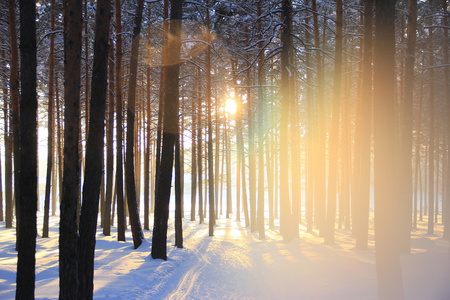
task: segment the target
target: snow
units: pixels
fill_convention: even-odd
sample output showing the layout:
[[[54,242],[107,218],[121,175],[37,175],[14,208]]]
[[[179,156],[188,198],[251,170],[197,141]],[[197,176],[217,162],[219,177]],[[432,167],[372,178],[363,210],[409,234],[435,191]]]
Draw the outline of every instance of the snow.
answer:
[[[184,249],[174,247],[173,219],[169,222],[168,261],[150,259],[151,231],[145,231],[146,241],[135,251],[132,245],[131,233],[127,230],[127,242],[117,242],[116,228],[112,227],[112,236],[104,237],[99,226],[96,247],[94,299],[377,299],[377,290],[374,245],[372,241],[367,251],[360,251],[354,248],[354,243],[349,231],[336,229],[336,244],[332,246],[324,245],[323,239],[314,234],[309,234],[301,227],[300,238],[287,243],[283,242],[276,229],[266,231],[266,240],[258,240],[257,233],[252,233],[239,222],[232,219],[218,219],[214,237],[208,237],[208,223],[199,225],[197,220],[192,222],[184,219]],[[436,235],[426,236],[426,221],[419,223],[421,228],[412,232],[412,253],[402,255],[403,280],[406,299],[450,299],[450,254],[448,242],[442,239],[442,225],[436,225]],[[44,239],[38,236],[36,258],[36,299],[58,299],[58,228],[59,216],[51,217],[50,238]],[[6,229],[4,222],[0,222],[0,299],[13,299],[15,294],[16,252],[14,248],[15,238],[15,229]],[[42,217],[40,214],[38,228],[41,232]]]

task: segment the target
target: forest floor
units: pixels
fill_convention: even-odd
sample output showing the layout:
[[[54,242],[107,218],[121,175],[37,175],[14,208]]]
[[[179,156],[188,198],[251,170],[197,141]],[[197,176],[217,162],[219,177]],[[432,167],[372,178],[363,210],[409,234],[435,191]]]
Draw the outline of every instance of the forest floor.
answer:
[[[174,247],[174,234],[171,219],[168,246],[168,261],[154,260],[150,258],[151,242],[151,231],[145,231],[146,241],[135,251],[132,245],[131,233],[127,230],[127,242],[118,242],[115,226],[110,237],[104,237],[100,228],[98,229],[96,249],[94,299],[377,299],[377,288],[374,246],[372,241],[367,251],[356,250],[349,231],[336,230],[336,244],[332,246],[324,245],[323,239],[302,229],[299,238],[285,244],[276,230],[266,230],[266,240],[258,240],[257,233],[252,233],[233,219],[218,219],[213,238],[208,236],[208,225],[184,220],[184,249]],[[450,299],[450,258],[449,243],[441,238],[442,226],[436,224],[436,235],[426,235],[425,222],[420,222],[421,228],[413,232],[411,253],[402,255],[403,282],[406,299]],[[36,299],[58,299],[58,227],[59,217],[51,217],[50,238],[43,239],[39,236],[37,240],[36,265]],[[0,222],[0,299],[14,299],[17,256],[14,249],[15,229],[5,229],[5,222]],[[41,230],[41,215],[39,215],[39,233]]]

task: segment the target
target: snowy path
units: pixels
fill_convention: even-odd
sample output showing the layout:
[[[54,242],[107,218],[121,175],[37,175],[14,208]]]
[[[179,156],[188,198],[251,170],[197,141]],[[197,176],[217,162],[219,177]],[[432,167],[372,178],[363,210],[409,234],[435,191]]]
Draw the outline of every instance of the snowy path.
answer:
[[[94,299],[373,299],[377,299],[376,276],[373,243],[366,252],[354,249],[354,243],[348,232],[336,229],[336,246],[325,246],[321,238],[301,231],[301,238],[287,244],[283,243],[276,231],[268,230],[265,241],[258,240],[257,235],[244,228],[237,221],[220,219],[215,229],[215,237],[208,237],[208,224],[184,221],[184,249],[178,249],[173,246],[173,232],[171,223],[168,246],[168,261],[150,259],[151,232],[145,231],[146,240],[138,250],[132,249],[131,234],[127,231],[127,242],[117,242],[115,231],[111,237],[104,237],[100,230],[97,236]],[[426,236],[422,230],[413,232],[412,252],[402,257],[406,299],[450,299],[450,256],[448,243],[437,236]],[[36,289],[36,299],[58,299],[58,271],[57,218],[52,218],[51,238],[47,239],[38,238]],[[14,229],[4,229],[4,222],[0,222],[0,299],[14,299],[16,255],[14,249]],[[437,234],[443,229],[437,226]]]

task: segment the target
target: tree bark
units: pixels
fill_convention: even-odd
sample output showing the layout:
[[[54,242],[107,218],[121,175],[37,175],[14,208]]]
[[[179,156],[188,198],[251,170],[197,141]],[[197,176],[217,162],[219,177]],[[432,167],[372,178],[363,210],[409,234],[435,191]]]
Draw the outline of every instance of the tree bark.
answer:
[[[206,90],[207,112],[207,119],[208,141],[207,145],[208,167],[208,189],[209,211],[209,236],[213,236],[214,234],[215,217],[214,208],[214,173],[213,142],[212,113],[211,85],[211,53],[212,41],[209,30],[210,30],[210,24],[209,1],[207,0],[206,4],[207,6],[206,20],[207,32],[207,40],[209,44],[206,50]]]
[[[130,71],[127,114],[127,141],[126,150],[125,173],[126,193],[133,240],[135,250],[140,246],[144,238],[139,217],[136,190],[136,186],[134,165],[135,161],[134,152],[134,137],[135,115],[135,106],[137,77],[137,69],[139,50],[140,35],[143,9],[143,0],[139,0],[136,11],[131,52]]]
[[[403,292],[399,240],[399,230],[397,226],[397,216],[404,212],[400,210],[398,195],[398,189],[397,158],[395,126],[395,101],[394,92],[395,76],[394,72],[395,60],[395,1],[387,0],[376,0],[376,28],[374,58],[374,141],[374,160],[375,176],[374,180],[375,198],[375,243],[378,286],[378,294],[380,299],[403,299]]]
[[[51,34],[50,39],[49,62],[49,74],[48,91],[49,95],[48,100],[48,116],[47,120],[48,132],[48,144],[47,148],[48,153],[47,158],[47,168],[46,183],[45,192],[44,209],[43,232],[42,237],[48,237],[49,225],[50,201],[50,196],[52,180],[53,156],[54,156],[53,145],[53,134],[54,136],[53,128],[54,120],[53,116],[54,104],[54,34]],[[51,0],[51,21],[50,30],[54,32],[55,22],[55,4],[54,0]]]
[[[78,231],[77,216],[79,165],[78,139],[79,133],[79,120],[81,69],[82,23],[82,2],[75,0],[65,0],[64,5],[64,86],[65,115],[64,138],[63,175],[61,196],[60,213],[59,254],[59,286],[60,290],[59,295],[59,299],[78,299]]]
[[[80,235],[79,254],[79,280],[78,295],[79,299],[92,299],[93,295],[94,279],[94,258],[99,201],[102,174],[103,170],[102,165],[103,160],[104,134],[105,129],[104,125],[106,101],[107,85],[108,56],[109,50],[109,33],[111,2],[108,0],[98,0],[96,10],[96,24],[94,44],[94,56],[92,77],[89,122],[89,132],[86,147],[86,156],[85,171],[83,189],[79,231]]]
[[[179,76],[180,60],[181,38],[181,24],[183,0],[175,0],[171,2],[170,33],[173,38],[169,42],[167,74],[167,91],[165,92],[164,107],[163,138],[162,152],[157,191],[157,196],[155,200],[155,205],[154,224],[151,256],[155,259],[159,258],[165,260],[167,259],[167,251],[166,247],[167,239],[167,230],[168,214],[174,155],[174,150],[175,142],[179,133],[178,125],[179,93]]]
[[[122,28],[121,5],[121,1],[115,1],[116,50],[116,133],[117,146],[116,149],[116,183],[117,205],[118,238],[118,241],[125,241],[125,230],[126,228],[123,183],[123,111],[122,88]]]
[[[106,139],[106,185],[105,200],[104,204],[102,217],[103,221],[103,233],[106,237],[110,235],[111,223],[111,208],[113,193],[113,183],[114,171],[113,167],[114,159],[113,148],[114,144],[113,140],[114,122],[114,109],[115,105],[114,100],[114,87],[115,80],[114,75],[114,49],[112,39],[110,39],[110,45],[108,64],[109,62],[108,89],[108,116],[106,126],[107,126]]]
[[[18,252],[17,261],[16,294],[16,299],[34,299],[35,281],[35,259],[37,228],[37,219],[36,215],[37,209],[37,126],[37,56],[36,33],[36,5],[34,1],[19,0],[20,16],[20,81],[21,85],[20,100],[20,130],[19,139],[14,142],[20,145],[20,166],[18,179],[20,190],[15,190],[18,195],[17,212],[17,225],[18,231],[17,248]]]
[[[292,5],[290,0],[282,0],[282,16],[283,24],[281,36],[282,47],[281,58],[281,109],[280,134],[280,230],[284,241],[288,242],[294,238],[293,231],[291,204],[291,198],[289,194],[289,151],[288,147],[289,143],[288,130],[289,111],[291,106],[290,87],[289,83],[290,72],[289,60],[291,43],[291,22]]]

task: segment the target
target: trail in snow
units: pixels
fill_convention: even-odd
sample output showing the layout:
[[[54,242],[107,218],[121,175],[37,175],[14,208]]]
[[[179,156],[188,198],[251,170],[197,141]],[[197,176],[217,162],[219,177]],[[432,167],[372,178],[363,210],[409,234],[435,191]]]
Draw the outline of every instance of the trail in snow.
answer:
[[[367,251],[356,250],[349,231],[336,230],[336,246],[326,246],[321,237],[301,231],[301,238],[286,244],[282,241],[276,230],[267,230],[266,240],[260,242],[256,235],[232,219],[218,219],[214,237],[208,237],[208,225],[184,220],[184,249],[174,247],[173,223],[169,225],[170,233],[168,239],[168,261],[150,259],[151,232],[145,231],[146,240],[138,250],[132,249],[131,232],[127,231],[127,242],[118,242],[114,230],[111,237],[103,236],[99,227],[96,249],[94,299],[101,299],[377,299],[376,269],[373,242]],[[406,299],[450,299],[450,255],[448,242],[440,238],[442,225],[435,226],[437,235],[427,236],[424,221],[423,228],[412,233],[412,252],[402,256],[405,294]],[[36,290],[36,299],[58,299],[58,217],[51,217],[50,239],[37,239]],[[15,229],[4,229],[4,222],[0,222],[0,299],[14,299],[15,285],[16,253],[14,249]]]

